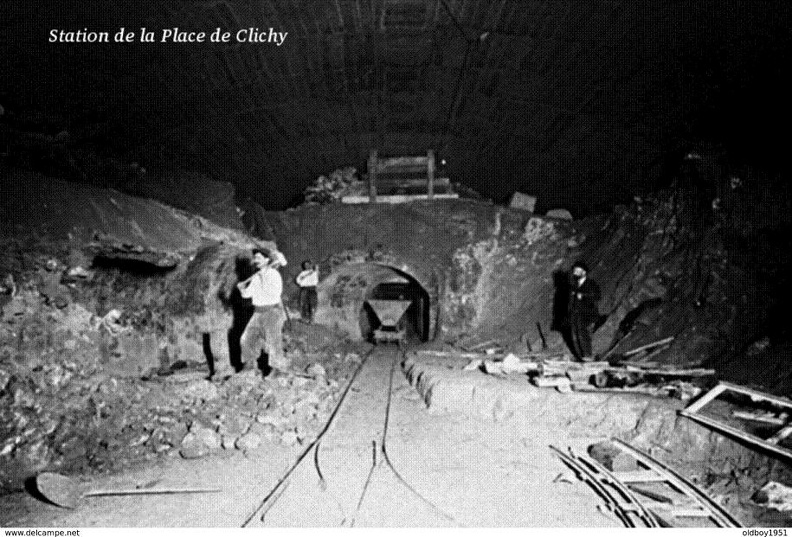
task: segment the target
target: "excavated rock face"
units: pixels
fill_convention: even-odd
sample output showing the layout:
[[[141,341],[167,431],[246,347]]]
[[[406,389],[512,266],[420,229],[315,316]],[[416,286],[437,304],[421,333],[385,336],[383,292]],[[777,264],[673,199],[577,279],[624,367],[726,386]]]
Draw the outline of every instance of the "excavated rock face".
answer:
[[[203,362],[208,350],[221,363],[228,363],[228,332],[242,303],[234,293],[235,283],[246,275],[247,260],[254,241],[240,233],[149,200],[28,175],[3,185],[0,270],[5,277],[0,297],[0,384],[3,407],[0,454],[20,469],[0,476],[7,483],[56,462],[59,468],[101,467],[118,445],[111,436],[120,426],[126,447],[148,446],[154,454],[180,448],[185,456],[199,456],[222,448],[255,449],[268,434],[295,446],[301,437],[298,425],[281,427],[265,415],[256,427],[225,421],[210,435],[163,403],[176,394],[185,405],[222,404],[236,388],[216,391],[199,378],[184,389],[141,387],[137,379]],[[755,265],[756,253],[775,251],[760,226],[744,229],[746,198],[725,197],[726,212],[699,219],[679,191],[670,191],[614,211],[611,215],[577,221],[544,218],[484,203],[461,200],[391,206],[313,206],[280,213],[250,209],[247,223],[280,245],[290,264],[283,270],[287,298],[295,304],[297,288],[292,281],[305,258],[320,264],[320,307],[315,319],[360,338],[366,331],[360,312],[378,285],[396,280],[413,282],[427,294],[430,335],[460,341],[492,337],[508,344],[521,339],[539,347],[538,322],[550,348],[564,350],[558,320],[564,315],[566,271],[575,259],[585,258],[602,289],[600,309],[608,318],[595,335],[595,352],[619,352],[671,335],[676,339],[651,358],[659,362],[687,364],[709,360],[729,375],[741,374],[728,359],[759,334],[763,323],[783,300],[773,282],[787,258],[778,253],[760,268]],[[169,427],[123,429],[129,402],[157,401],[138,414]],[[283,414],[313,414],[315,401],[307,394]],[[286,351],[305,354],[311,345],[291,337]],[[46,400],[63,400],[62,412],[47,410]],[[104,445],[85,441],[98,431],[105,431]],[[774,390],[784,390],[788,374],[782,370]],[[256,392],[258,404],[268,396]]]
[[[306,206],[284,212],[269,212],[253,207],[247,210],[245,217],[248,228],[276,240],[289,260],[293,260],[284,272],[288,279],[286,290],[291,302],[296,305],[297,288],[293,281],[303,259],[312,259],[320,268],[320,318],[330,319],[334,314],[328,308],[344,309],[340,326],[356,337],[361,331],[355,326],[371,283],[382,278],[357,277],[351,266],[359,265],[362,272],[372,272],[371,265],[387,267],[414,280],[429,294],[431,303],[431,336],[453,324],[457,316],[446,316],[444,295],[448,282],[458,277],[451,267],[457,250],[491,238],[499,226],[500,214],[504,209],[488,204],[463,199],[430,203],[420,202],[394,206],[382,205],[344,205]],[[520,218],[527,220],[527,212],[513,211]]]
[[[220,356],[225,353],[225,337],[219,337],[231,324],[234,301],[233,290],[244,269],[252,246],[274,247],[274,243],[252,240],[245,235],[153,201],[133,197],[111,190],[100,190],[25,173],[21,176],[10,176],[0,212],[3,216],[3,235],[8,254],[2,258],[1,270],[35,283],[35,290],[46,303],[61,308],[77,299],[94,315],[102,317],[118,309],[117,329],[102,331],[102,359],[109,364],[120,356],[127,374],[138,375],[158,365],[167,365],[177,360],[199,359],[203,354],[202,333],[216,333]]]
[[[571,234],[571,225],[565,221],[532,217],[531,213],[468,200],[428,202],[401,205],[351,206],[344,205],[308,206],[277,214],[250,207],[245,216],[249,228],[278,241],[288,258],[297,261],[286,269],[293,278],[299,270],[299,260],[311,259],[320,265],[320,322],[335,323],[355,337],[359,336],[358,320],[362,306],[373,286],[383,278],[373,276],[371,265],[388,267],[416,281],[430,296],[431,335],[455,338],[472,333],[476,336],[495,335],[508,339],[517,339],[538,320],[549,330],[552,315],[553,273],[564,261],[569,249],[567,239]],[[293,285],[286,289],[296,303],[297,287]]]
[[[349,266],[380,262],[397,269],[401,267],[427,290],[432,300],[432,333],[447,338],[494,338],[505,342],[528,341],[534,348],[543,344],[539,330],[552,350],[566,349],[561,333],[567,300],[568,269],[575,260],[584,259],[591,268],[589,276],[598,282],[603,292],[600,307],[604,323],[594,335],[595,352],[616,354],[673,335],[672,344],[656,349],[655,361],[678,364],[705,363],[733,356],[760,334],[781,286],[773,281],[788,255],[778,255],[776,229],[784,229],[785,219],[751,218],[746,207],[756,199],[738,179],[716,188],[719,197],[714,205],[701,191],[680,186],[615,209],[611,214],[574,221],[542,217],[467,200],[399,205],[302,207],[279,214],[252,208],[246,213],[246,225],[281,243],[291,260],[312,259],[320,264],[325,307],[342,302],[344,296],[355,298],[345,303],[347,324],[354,324],[368,288]],[[776,201],[766,198],[768,213],[780,214],[783,195]],[[288,268],[292,277],[299,269],[299,262]],[[764,251],[767,263],[757,263],[757,256]],[[286,289],[296,301],[296,285]]]
[[[118,449],[142,450],[155,457],[181,442],[178,418],[163,416],[174,427],[157,428],[148,413],[180,394],[173,390],[159,390],[140,384],[140,378],[174,370],[180,364],[198,364],[205,371],[204,332],[219,336],[210,340],[218,362],[225,358],[227,337],[233,314],[233,288],[255,243],[247,236],[149,200],[26,174],[3,182],[0,271],[4,276],[0,314],[0,395],[2,399],[0,487],[18,486],[23,478],[44,468],[103,469],[113,465],[112,454]],[[191,387],[189,404],[217,399],[204,384]],[[150,418],[146,430],[140,425]]]

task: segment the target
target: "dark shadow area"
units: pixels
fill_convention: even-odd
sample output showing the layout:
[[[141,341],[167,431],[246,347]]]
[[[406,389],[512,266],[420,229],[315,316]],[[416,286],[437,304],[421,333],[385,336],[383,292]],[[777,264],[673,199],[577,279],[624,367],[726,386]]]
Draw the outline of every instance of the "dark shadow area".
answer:
[[[373,308],[366,302],[364,302],[361,308],[359,316],[359,324],[361,333],[366,341],[370,341],[373,336],[373,331],[381,324]]]
[[[612,348],[628,334],[632,331],[638,319],[645,313],[660,306],[663,301],[661,297],[655,297],[644,301],[632,310],[627,313],[620,323],[615,334],[612,342],[609,348]]]
[[[107,270],[114,269],[136,276],[144,277],[161,276],[166,274],[175,268],[175,266],[167,266],[163,267],[143,260],[119,258],[113,257],[97,256],[92,261],[91,268],[96,269],[103,269]]]
[[[26,478],[24,482],[24,490],[34,498],[39,501],[47,503],[51,505],[58,505],[51,501],[39,491],[36,481],[36,476],[31,476]]]
[[[208,368],[209,372],[209,377],[213,376],[215,372],[215,362],[213,353],[211,347],[211,334],[204,332],[202,335],[202,348],[207,361]]]
[[[242,297],[235,284],[229,296],[221,298],[226,305],[231,308],[233,318],[231,327],[228,332],[229,362],[236,372],[241,371],[244,366],[241,356],[241,348],[240,339],[248,323],[254,312],[254,308],[250,300]],[[248,258],[242,257],[237,257],[235,261],[235,272],[238,282],[247,279],[253,274],[255,270]]]
[[[262,351],[257,359],[256,366],[258,370],[262,372],[263,376],[267,376],[274,370],[270,367],[267,355]]]
[[[551,330],[556,331],[560,333],[568,349],[574,349],[571,330],[568,317],[568,305],[570,289],[570,275],[568,271],[562,270],[553,271],[554,292],[552,314]]]

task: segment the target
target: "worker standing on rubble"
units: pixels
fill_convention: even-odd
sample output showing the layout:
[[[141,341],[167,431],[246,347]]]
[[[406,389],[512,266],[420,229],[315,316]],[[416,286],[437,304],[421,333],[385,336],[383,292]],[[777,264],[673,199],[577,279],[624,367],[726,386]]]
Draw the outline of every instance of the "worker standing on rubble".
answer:
[[[572,278],[568,308],[569,324],[573,353],[580,361],[589,361],[593,360],[591,335],[594,327],[600,317],[597,304],[600,298],[600,289],[596,282],[588,278],[588,267],[583,261],[577,261],[572,268]]]
[[[255,310],[240,339],[243,362],[247,363],[250,359],[254,364],[263,348],[267,354],[270,368],[286,371],[290,365],[284,355],[282,336],[282,329],[285,319],[285,314],[281,299],[283,284],[282,278],[277,269],[287,264],[285,257],[275,249],[266,253],[254,248],[252,263],[256,271],[251,277],[237,284],[242,297],[251,299]]]
[[[319,279],[318,269],[310,260],[306,260],[302,264],[303,271],[296,277],[296,282],[300,289],[301,318],[309,324],[313,322],[313,318],[318,302],[317,287]]]

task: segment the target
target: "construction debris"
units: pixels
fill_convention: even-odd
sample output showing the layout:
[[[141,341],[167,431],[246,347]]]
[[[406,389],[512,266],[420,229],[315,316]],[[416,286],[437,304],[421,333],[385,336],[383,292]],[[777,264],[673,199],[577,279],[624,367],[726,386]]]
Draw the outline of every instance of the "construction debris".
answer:
[[[306,203],[313,204],[323,204],[335,202],[340,202],[341,198],[346,194],[349,186],[358,181],[358,176],[356,168],[352,167],[346,167],[335,170],[327,176],[322,175],[315,180],[313,184],[306,188],[304,192],[304,198]]]
[[[518,192],[515,192],[510,200],[509,207],[515,209],[519,209],[531,212],[534,212],[535,207],[537,199],[536,197]]]
[[[548,218],[554,218],[568,220],[573,220],[572,214],[566,209],[552,209],[547,211],[546,216]]]
[[[62,309],[44,298],[39,289],[38,269],[55,276],[65,275],[65,264],[43,257],[29,275],[22,274],[6,280],[15,282],[0,313],[0,419],[6,430],[0,442],[0,491],[21,490],[25,479],[45,469],[74,474],[113,471],[162,457],[202,457],[226,450],[254,450],[264,441],[280,443],[287,431],[298,431],[304,440],[317,433],[334,406],[342,383],[360,358],[340,337],[327,334],[318,327],[300,327],[300,332],[285,331],[287,351],[296,368],[304,368],[311,377],[288,375],[273,380],[252,367],[234,375],[216,375],[213,382],[206,380],[207,366],[199,345],[191,359],[161,362],[157,340],[136,337],[134,327],[158,324],[153,309],[139,311],[116,307],[97,315],[75,300]],[[145,280],[136,292],[146,291],[143,285],[157,285],[156,280]],[[84,293],[81,286],[69,290],[70,294]]]
[[[753,499],[756,503],[764,505],[769,508],[784,512],[788,511],[792,511],[792,487],[776,482],[769,482],[754,494]]]
[[[417,352],[439,356],[468,357],[472,360],[464,367],[464,371],[481,371],[493,376],[518,375],[529,375],[532,383],[538,387],[552,387],[563,393],[568,393],[574,390],[585,391],[620,391],[626,393],[639,393],[648,395],[674,397],[684,401],[689,400],[701,393],[701,388],[682,379],[711,377],[715,373],[712,369],[663,366],[653,363],[613,365],[608,361],[588,362],[576,362],[563,353],[534,352],[519,356],[512,353],[499,357],[489,353],[422,350]],[[493,342],[489,341],[469,348],[492,349]]]
[[[510,353],[500,360],[476,359],[471,361],[464,369],[465,371],[482,370],[487,374],[494,375],[526,374],[530,371],[536,371],[539,367],[539,363],[531,361],[523,361],[514,354]]]
[[[783,425],[789,421],[789,415],[786,411],[779,414],[767,411],[741,411],[737,410],[732,412],[732,416],[745,420],[753,421],[775,425]]]

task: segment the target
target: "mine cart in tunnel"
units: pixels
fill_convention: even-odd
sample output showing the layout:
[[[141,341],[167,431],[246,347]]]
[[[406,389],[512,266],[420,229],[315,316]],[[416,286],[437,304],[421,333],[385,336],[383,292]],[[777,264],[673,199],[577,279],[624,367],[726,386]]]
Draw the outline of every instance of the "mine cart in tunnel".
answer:
[[[381,324],[380,327],[374,330],[373,337],[375,343],[395,341],[399,345],[405,344],[407,340],[407,333],[405,324],[400,322],[413,301],[406,300],[381,300],[371,299],[366,301],[373,310]]]

